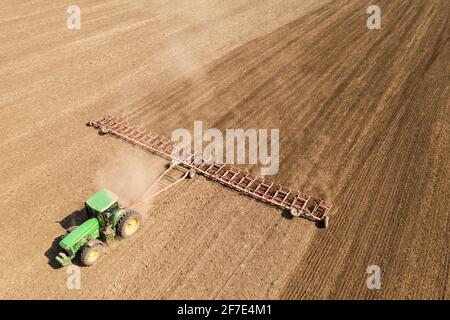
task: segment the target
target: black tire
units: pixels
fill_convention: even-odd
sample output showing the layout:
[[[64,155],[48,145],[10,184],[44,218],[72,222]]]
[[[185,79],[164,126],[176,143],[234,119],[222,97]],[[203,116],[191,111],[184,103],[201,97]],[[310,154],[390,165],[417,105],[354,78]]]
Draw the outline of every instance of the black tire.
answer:
[[[102,254],[103,250],[103,247],[102,242],[98,241],[91,245],[86,245],[82,250],[80,258],[81,262],[84,266],[90,266],[95,264],[98,260]]]
[[[188,177],[189,179],[193,179],[194,178],[196,174],[196,170],[192,168],[190,170],[189,168]]]
[[[117,225],[117,233],[123,238],[128,238],[135,234],[139,228],[140,225],[142,221],[142,217],[140,213],[136,211],[130,211],[125,214],[125,215],[121,217]]]

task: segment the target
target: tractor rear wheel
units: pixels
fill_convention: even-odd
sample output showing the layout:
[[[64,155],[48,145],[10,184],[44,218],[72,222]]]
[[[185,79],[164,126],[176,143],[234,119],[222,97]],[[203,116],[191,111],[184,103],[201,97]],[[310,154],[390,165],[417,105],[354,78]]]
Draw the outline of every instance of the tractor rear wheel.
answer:
[[[88,266],[94,265],[101,255],[103,251],[103,245],[99,242],[97,242],[92,245],[88,245],[83,248],[81,254],[81,261],[83,265]]]
[[[132,236],[138,229],[141,223],[142,219],[142,217],[140,213],[136,211],[130,211],[124,215],[119,221],[117,226],[117,231],[120,236],[124,238],[128,238]]]

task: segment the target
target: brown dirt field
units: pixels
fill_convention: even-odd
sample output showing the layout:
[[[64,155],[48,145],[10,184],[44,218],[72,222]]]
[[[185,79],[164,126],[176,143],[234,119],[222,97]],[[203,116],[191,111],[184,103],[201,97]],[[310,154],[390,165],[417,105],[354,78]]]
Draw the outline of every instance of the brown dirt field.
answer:
[[[0,298],[266,298],[299,299],[322,298],[402,298],[449,299],[449,109],[449,3],[444,0],[379,0],[383,15],[382,30],[366,30],[368,0],[298,1],[153,1],[77,1],[82,10],[82,29],[69,32],[65,26],[67,2],[37,0],[22,4],[6,0],[0,18],[1,33],[0,52],[0,136],[0,197],[3,221],[0,227]],[[115,242],[96,266],[82,269],[82,290],[67,290],[65,269],[53,269],[47,259],[54,256],[54,240],[65,231],[59,222],[81,207],[83,200],[102,185],[115,190],[126,203],[146,188],[162,169],[163,161],[115,139],[98,135],[84,123],[105,113],[121,115],[166,136],[176,128],[192,128],[193,120],[203,120],[207,126],[218,128],[280,128],[280,170],[275,179],[316,196],[324,197],[335,205],[329,229],[322,230],[302,219],[284,220],[279,211],[239,195],[201,177],[180,185],[152,204],[141,231],[131,240]],[[382,290],[368,290],[366,268],[374,263],[382,268]]]

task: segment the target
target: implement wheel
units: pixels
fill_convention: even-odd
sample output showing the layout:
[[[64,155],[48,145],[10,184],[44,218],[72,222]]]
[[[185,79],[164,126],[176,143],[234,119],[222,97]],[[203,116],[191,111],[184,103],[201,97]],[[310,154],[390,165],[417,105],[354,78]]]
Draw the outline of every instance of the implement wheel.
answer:
[[[100,126],[100,133],[103,135],[105,135],[109,133],[109,129],[106,127],[102,126],[101,128]]]
[[[322,219],[321,224],[322,228],[328,228],[329,224],[329,218],[330,217],[326,216]]]
[[[300,216],[300,211],[296,208],[291,208],[290,210],[290,214],[293,216],[298,217]]]
[[[124,238],[128,238],[132,236],[138,229],[141,223],[142,219],[142,217],[140,213],[136,211],[130,211],[127,213],[119,220],[117,230],[120,236]]]
[[[196,174],[196,170],[192,168],[191,168],[188,173],[188,177],[189,179],[193,179],[194,178]]]
[[[96,263],[103,251],[103,245],[99,242],[98,242],[94,244],[89,246],[89,245],[85,246],[82,250],[81,255],[81,260],[82,264],[86,266],[90,266]]]

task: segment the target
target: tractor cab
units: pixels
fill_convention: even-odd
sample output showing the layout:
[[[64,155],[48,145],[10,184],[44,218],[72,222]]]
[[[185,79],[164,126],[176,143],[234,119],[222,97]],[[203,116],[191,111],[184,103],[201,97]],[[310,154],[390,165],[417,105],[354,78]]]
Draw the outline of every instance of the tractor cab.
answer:
[[[112,192],[106,189],[102,189],[93,195],[85,202],[85,206],[88,216],[97,218],[99,220],[99,224],[103,227],[111,222],[112,215],[120,209],[118,202],[118,196]]]

